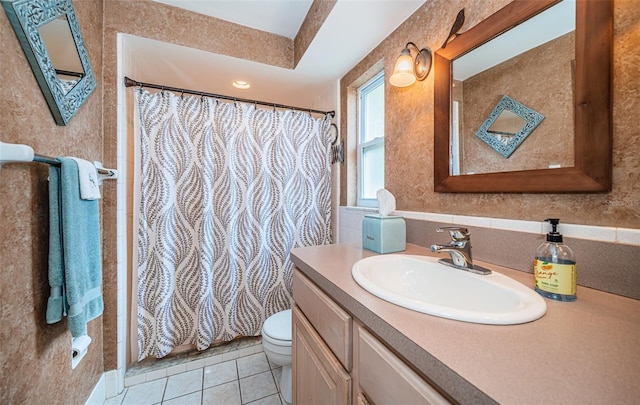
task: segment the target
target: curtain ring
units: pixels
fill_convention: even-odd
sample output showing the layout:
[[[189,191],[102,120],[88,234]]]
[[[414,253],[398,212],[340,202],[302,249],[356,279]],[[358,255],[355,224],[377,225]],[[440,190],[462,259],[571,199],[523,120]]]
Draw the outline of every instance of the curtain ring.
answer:
[[[335,128],[335,138],[331,143],[331,145],[335,145],[338,139],[339,133],[339,131],[337,126],[335,123],[331,123],[330,125],[330,129],[333,128]]]

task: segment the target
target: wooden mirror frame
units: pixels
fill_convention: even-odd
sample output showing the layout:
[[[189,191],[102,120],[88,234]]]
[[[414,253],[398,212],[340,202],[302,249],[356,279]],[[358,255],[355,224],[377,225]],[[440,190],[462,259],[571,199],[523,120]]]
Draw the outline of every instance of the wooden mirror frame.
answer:
[[[522,193],[606,192],[611,190],[612,178],[612,108],[611,99],[613,24],[613,0],[576,0],[575,58],[576,62],[574,98],[574,141],[575,161],[573,167],[451,176],[449,172],[450,148],[451,85],[453,60],[459,57],[559,2],[559,0],[519,0],[511,3],[448,43],[446,48],[438,50],[434,55],[435,69],[434,118],[434,192],[463,192],[474,193],[489,192]]]

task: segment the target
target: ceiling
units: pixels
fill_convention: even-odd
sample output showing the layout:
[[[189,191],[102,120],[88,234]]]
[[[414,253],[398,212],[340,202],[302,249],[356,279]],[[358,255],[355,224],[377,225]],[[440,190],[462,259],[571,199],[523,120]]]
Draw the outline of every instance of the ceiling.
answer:
[[[295,37],[314,0],[153,0],[166,4],[235,23],[268,32],[291,38]]]
[[[133,80],[276,103],[294,105],[307,108],[318,108],[315,104],[318,97],[353,67],[427,0],[339,0],[332,10],[295,69],[287,69],[129,35],[125,35],[125,45],[138,60],[144,61]],[[156,0],[164,3],[292,38],[297,32],[311,4],[308,0]],[[237,90],[231,84],[233,80],[244,80],[252,84],[249,90]]]

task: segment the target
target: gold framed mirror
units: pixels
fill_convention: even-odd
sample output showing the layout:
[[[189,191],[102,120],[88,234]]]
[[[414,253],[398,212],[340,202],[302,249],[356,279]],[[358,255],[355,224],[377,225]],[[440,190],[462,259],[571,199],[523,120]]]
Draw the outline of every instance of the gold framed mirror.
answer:
[[[446,48],[438,50],[434,55],[435,71],[434,118],[434,191],[439,192],[496,192],[555,193],[578,192],[606,192],[611,190],[612,167],[611,94],[613,25],[613,6],[611,0],[575,0],[575,63],[573,69],[573,136],[574,166],[566,167],[461,175],[454,175],[450,167],[451,151],[453,62],[457,59],[557,4],[560,0],[521,0],[513,2],[449,42]]]

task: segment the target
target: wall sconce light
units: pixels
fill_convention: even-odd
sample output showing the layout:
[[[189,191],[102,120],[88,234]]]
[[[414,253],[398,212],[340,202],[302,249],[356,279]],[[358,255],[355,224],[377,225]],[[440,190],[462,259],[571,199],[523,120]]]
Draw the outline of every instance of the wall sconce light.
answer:
[[[432,51],[428,48],[419,49],[413,42],[408,42],[405,47],[401,52],[395,64],[394,71],[389,80],[390,84],[397,87],[404,87],[409,86],[417,80],[421,81],[426,78],[430,71],[432,63]],[[414,48],[417,53],[413,59],[409,46]]]

